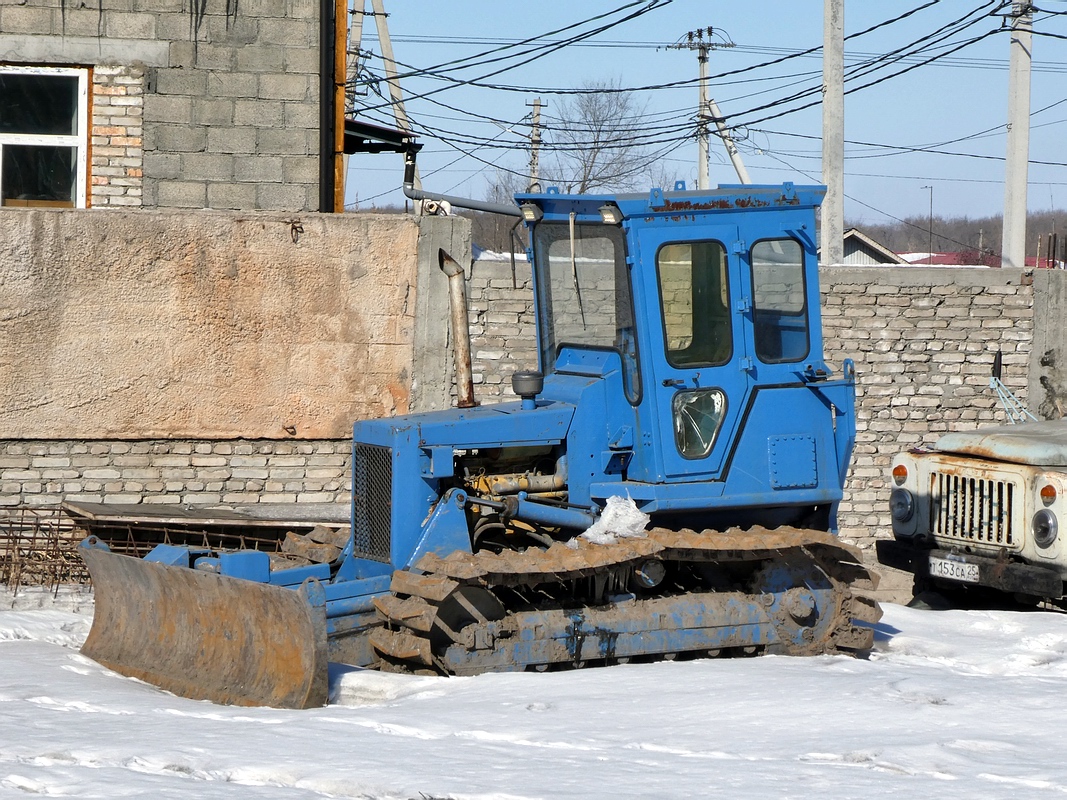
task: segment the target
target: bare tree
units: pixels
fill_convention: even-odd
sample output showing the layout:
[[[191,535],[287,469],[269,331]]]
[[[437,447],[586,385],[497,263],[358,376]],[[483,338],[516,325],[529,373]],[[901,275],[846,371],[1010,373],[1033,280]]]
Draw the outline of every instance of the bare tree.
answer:
[[[543,138],[540,183],[544,186],[557,186],[565,193],[646,190],[654,186],[671,189],[675,182],[674,172],[654,156],[643,143],[648,134],[641,121],[646,109],[629,91],[619,91],[619,81],[600,81],[582,84],[582,93],[560,103],[558,115],[548,121]],[[507,251],[516,245],[511,232],[515,220],[494,215],[463,212],[472,219],[474,240],[479,246],[495,250]],[[509,171],[499,170],[487,187],[486,198],[494,202],[511,203],[515,194],[525,191],[529,178]]]
[[[516,194],[526,191],[528,178],[513,171],[497,169],[495,177],[489,182],[486,199],[491,202],[506,204],[512,203]]]
[[[588,82],[582,85],[583,92],[561,102],[558,115],[548,128],[543,147],[550,154],[546,164],[544,183],[557,184],[566,192],[583,193],[598,190],[630,190],[648,181],[650,157],[643,143],[646,134],[640,120],[646,109],[631,92],[621,90],[618,80]]]
[[[521,251],[525,245],[525,232],[522,226],[517,226],[518,219],[500,214],[471,211],[463,211],[459,214],[472,220],[472,239],[475,245],[481,248],[497,252]],[[515,195],[526,190],[526,178],[513,172],[498,169],[495,176],[488,184],[486,195],[487,201],[508,205],[513,204]]]

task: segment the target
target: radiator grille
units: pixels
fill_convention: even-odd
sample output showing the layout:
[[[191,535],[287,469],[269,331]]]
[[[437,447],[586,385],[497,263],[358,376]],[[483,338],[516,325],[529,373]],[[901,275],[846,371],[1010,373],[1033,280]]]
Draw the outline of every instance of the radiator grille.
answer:
[[[1012,520],[1017,487],[1011,481],[971,477],[935,472],[931,476],[931,528],[935,536],[941,536],[962,541],[1011,547],[1014,543]]]
[[[389,563],[391,559],[392,456],[390,447],[356,443],[354,447],[353,472],[353,502],[354,554],[359,557]]]

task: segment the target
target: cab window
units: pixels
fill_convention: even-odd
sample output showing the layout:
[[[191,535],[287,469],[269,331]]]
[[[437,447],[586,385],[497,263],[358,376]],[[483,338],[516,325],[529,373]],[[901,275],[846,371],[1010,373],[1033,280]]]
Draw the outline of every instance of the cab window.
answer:
[[[803,253],[801,245],[793,239],[775,239],[758,242],[751,250],[751,261],[753,292],[753,321],[756,356],[764,363],[779,363],[799,361],[807,357],[809,350],[809,335]]]
[[[729,361],[732,354],[731,322],[727,281],[727,261],[725,248],[719,242],[668,243],[657,252],[657,271],[668,364],[681,368],[720,365]]]
[[[635,404],[640,401],[640,387],[634,318],[623,231],[618,227],[601,224],[541,222],[533,229],[534,253],[539,265],[538,303],[542,337],[542,363],[546,371],[550,371],[562,346],[614,349],[619,352],[623,367],[623,383],[628,400]]]

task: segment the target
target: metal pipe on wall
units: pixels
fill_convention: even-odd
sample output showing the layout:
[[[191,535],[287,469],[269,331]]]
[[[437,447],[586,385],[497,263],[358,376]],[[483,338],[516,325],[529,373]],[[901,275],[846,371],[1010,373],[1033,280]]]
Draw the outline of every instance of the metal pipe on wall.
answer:
[[[448,278],[451,320],[454,343],[457,392],[457,407],[462,408],[471,408],[477,405],[474,396],[473,376],[465,278],[463,267],[442,248],[439,252],[439,266]]]

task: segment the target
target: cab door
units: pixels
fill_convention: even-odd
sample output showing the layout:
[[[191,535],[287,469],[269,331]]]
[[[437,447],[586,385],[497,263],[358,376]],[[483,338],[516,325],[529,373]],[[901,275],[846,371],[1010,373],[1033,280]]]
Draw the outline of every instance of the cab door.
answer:
[[[658,475],[646,477],[669,482],[695,479],[712,480],[722,475],[750,389],[750,338],[744,329],[750,325],[750,301],[746,299],[744,250],[736,225],[684,226],[666,224],[641,230],[637,235],[644,314],[648,335],[642,358],[645,395],[643,430],[654,430]]]

